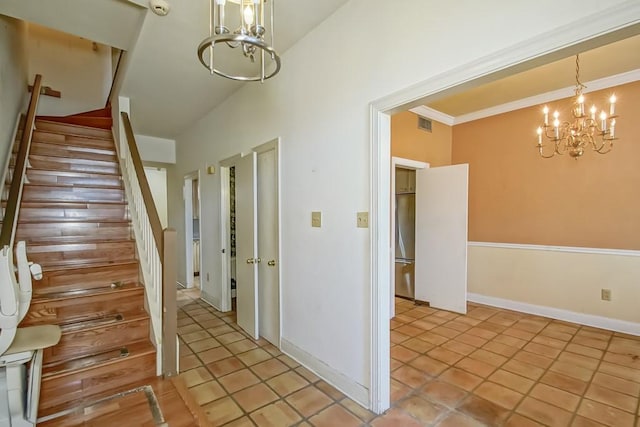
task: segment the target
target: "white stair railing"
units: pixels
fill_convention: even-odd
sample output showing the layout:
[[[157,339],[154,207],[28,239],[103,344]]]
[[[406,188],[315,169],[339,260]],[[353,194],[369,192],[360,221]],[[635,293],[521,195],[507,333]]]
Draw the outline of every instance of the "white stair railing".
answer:
[[[122,121],[127,137],[127,144],[116,144],[121,149],[119,156],[124,186],[136,242],[137,251],[145,287],[146,300],[152,324],[152,335],[157,351],[157,375],[171,376],[177,373],[177,334],[175,251],[175,231],[171,229],[163,230],[158,215],[144,171],[129,118],[127,114],[122,112]]]

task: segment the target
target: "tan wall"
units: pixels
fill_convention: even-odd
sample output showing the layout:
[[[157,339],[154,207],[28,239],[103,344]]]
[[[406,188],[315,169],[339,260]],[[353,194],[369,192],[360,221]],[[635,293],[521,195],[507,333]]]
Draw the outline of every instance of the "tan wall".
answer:
[[[412,112],[406,111],[392,116],[391,123],[391,156],[398,157],[425,162],[429,163],[431,167],[447,165],[451,165],[452,132],[452,128],[439,122],[433,121],[432,132],[430,133],[417,128],[418,116]]]
[[[469,241],[477,241],[640,250],[640,200],[638,188],[640,177],[640,81],[615,88],[587,94],[587,106],[594,102],[603,109],[610,94],[615,91],[618,99],[617,111],[620,115],[616,129],[619,140],[611,153],[602,156],[589,150],[577,161],[566,155],[544,160],[537,155],[535,130],[542,118],[541,107],[537,106],[454,126],[453,133],[452,159],[454,164],[470,163],[469,190]],[[570,99],[548,104],[552,111],[558,108],[565,118]]]

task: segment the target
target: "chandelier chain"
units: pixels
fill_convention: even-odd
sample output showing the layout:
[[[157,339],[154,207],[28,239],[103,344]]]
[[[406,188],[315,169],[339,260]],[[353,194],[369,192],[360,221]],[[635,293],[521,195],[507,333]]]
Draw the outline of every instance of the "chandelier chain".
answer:
[[[582,93],[582,89],[585,89],[586,87],[580,80],[580,62],[579,55],[576,55],[576,89],[577,93]]]

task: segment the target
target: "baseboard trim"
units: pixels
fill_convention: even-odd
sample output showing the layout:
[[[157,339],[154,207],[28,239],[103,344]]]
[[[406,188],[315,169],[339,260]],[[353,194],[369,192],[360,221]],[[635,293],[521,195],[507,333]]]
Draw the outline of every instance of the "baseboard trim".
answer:
[[[220,299],[212,296],[202,289],[200,299],[217,310],[221,311]]]
[[[486,305],[527,313],[580,324],[584,325],[628,334],[640,336],[640,323],[633,322],[601,316],[575,312],[557,308],[537,305],[511,300],[478,294],[472,293],[468,293],[467,297],[468,301]]]
[[[369,408],[369,392],[367,388],[360,384],[352,380],[312,355],[301,349],[284,338],[281,338],[281,351],[289,356],[327,382],[364,407]]]
[[[516,249],[557,252],[576,253],[603,255],[612,255],[621,256],[640,257],[640,251],[636,250],[613,249],[580,247],[556,246],[525,244],[501,243],[488,242],[468,241],[468,247],[480,247],[506,249]]]

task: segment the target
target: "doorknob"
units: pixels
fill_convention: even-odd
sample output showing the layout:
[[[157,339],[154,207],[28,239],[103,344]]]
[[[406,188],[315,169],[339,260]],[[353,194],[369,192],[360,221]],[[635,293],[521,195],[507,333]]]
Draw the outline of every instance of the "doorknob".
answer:
[[[260,263],[262,261],[261,258],[254,258],[255,263]]]
[[[276,261],[275,260],[272,260],[268,261],[268,266],[271,266],[272,267],[276,265]]]
[[[252,258],[248,258],[246,261],[247,264],[254,264],[255,262],[256,261]]]

